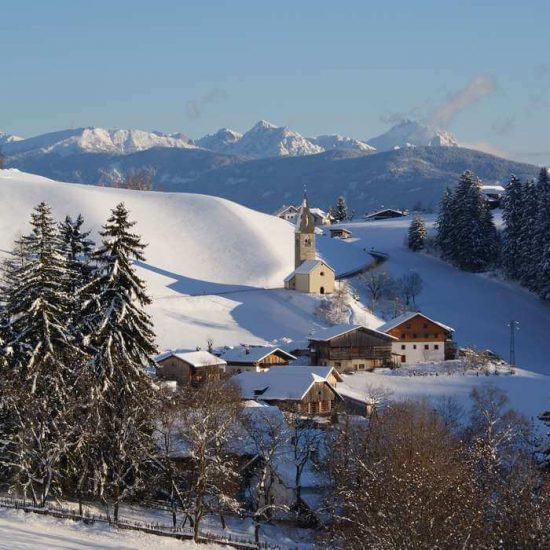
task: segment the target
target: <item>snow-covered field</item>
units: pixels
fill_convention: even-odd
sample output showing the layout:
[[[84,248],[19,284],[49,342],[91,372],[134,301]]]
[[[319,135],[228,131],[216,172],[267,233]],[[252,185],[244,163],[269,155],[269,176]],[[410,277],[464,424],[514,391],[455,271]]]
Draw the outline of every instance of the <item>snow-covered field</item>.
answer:
[[[2,170],[0,174],[0,252],[9,250],[17,234],[28,230],[27,222],[32,208],[43,199],[51,205],[57,218],[82,213],[95,237],[115,204],[124,200],[137,224],[135,229],[149,245],[146,251],[147,262],[139,264],[140,275],[146,280],[150,294],[154,300],[150,310],[155,322],[158,344],[161,349],[204,346],[208,337],[214,338],[215,345],[235,345],[241,343],[261,343],[283,337],[299,338],[309,334],[316,321],[312,316],[319,299],[282,290],[283,280],[293,269],[293,227],[283,220],[254,211],[227,200],[202,195],[143,192],[62,183],[13,170]],[[318,239],[321,255],[341,273],[360,267],[372,259],[363,250],[321,235]]]
[[[227,548],[217,545],[203,544],[199,546],[190,541],[183,541],[126,530],[120,531],[98,523],[92,526],[77,522],[36,515],[8,509],[0,509],[0,550],[34,550],[59,549],[82,550],[90,549],[147,550],[153,548],[170,550],[172,549],[187,550],[199,548],[212,549]]]

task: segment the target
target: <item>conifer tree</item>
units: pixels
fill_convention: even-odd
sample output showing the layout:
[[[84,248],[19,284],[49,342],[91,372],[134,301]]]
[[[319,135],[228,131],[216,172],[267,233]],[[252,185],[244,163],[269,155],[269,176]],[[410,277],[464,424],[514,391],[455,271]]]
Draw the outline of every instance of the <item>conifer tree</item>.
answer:
[[[436,224],[437,229],[436,242],[440,250],[443,259],[449,259],[451,254],[452,242],[452,231],[453,221],[452,217],[453,197],[453,193],[451,189],[447,188],[441,199],[438,217]]]
[[[538,194],[536,185],[534,181],[530,180],[523,185],[523,203],[521,213],[521,229],[519,233],[518,249],[520,257],[520,263],[521,269],[519,275],[520,282],[526,287],[535,291],[537,277],[539,258],[539,253],[536,244],[535,233],[536,235],[536,223],[538,207]]]
[[[91,281],[83,291],[91,297],[85,302],[82,313],[87,333],[84,341],[92,357],[90,364],[90,412],[94,435],[89,439],[86,464],[91,468],[90,477],[93,481],[93,491],[106,505],[113,504],[115,521],[117,519],[119,503],[142,485],[144,478],[145,458],[152,447],[151,428],[152,385],[145,368],[154,365],[151,357],[156,351],[151,320],[142,308],[151,302],[145,291],[145,284],[136,274],[132,264],[133,260],[144,260],[143,251],[145,246],[131,230],[135,223],[128,219],[128,210],[121,202],[113,211],[102,232],[102,246],[92,255],[97,265]]]
[[[535,289],[539,295],[544,300],[550,300],[550,178],[547,168],[541,168],[537,182],[538,204],[535,226],[535,242],[537,262],[535,285]]]
[[[348,217],[348,208],[344,196],[339,196],[336,203],[335,207],[331,209],[331,213],[333,217],[336,222],[340,222],[345,221]]]
[[[48,205],[40,203],[31,215],[32,233],[21,240],[24,251],[22,255],[26,260],[18,269],[10,274],[9,288],[6,296],[5,317],[8,321],[6,348],[6,382],[2,388],[3,411],[9,410],[9,431],[2,434],[0,448],[1,462],[10,470],[13,485],[43,504],[52,490],[59,490],[62,480],[61,466],[74,425],[71,391],[74,380],[73,366],[79,359],[80,353],[73,345],[66,329],[70,303],[64,289],[66,274],[66,263],[61,253],[61,245],[56,225]]]
[[[516,176],[512,175],[509,183],[506,188],[503,209],[503,218],[505,223],[502,253],[502,265],[505,272],[511,279],[520,279],[522,268],[522,259],[521,255],[520,244],[523,220],[524,196],[524,187],[522,183]]]
[[[424,219],[420,216],[416,215],[413,219],[409,227],[408,236],[408,248],[411,250],[416,251],[423,250],[427,233],[426,227]]]

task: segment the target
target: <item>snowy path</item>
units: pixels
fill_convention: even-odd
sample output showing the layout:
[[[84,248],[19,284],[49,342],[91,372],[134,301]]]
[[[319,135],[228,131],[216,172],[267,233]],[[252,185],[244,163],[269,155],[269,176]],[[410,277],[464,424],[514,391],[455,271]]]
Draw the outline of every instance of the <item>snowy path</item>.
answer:
[[[520,329],[516,336],[516,351],[517,363],[520,367],[543,374],[550,374],[549,334],[550,330],[550,307],[544,304],[534,295],[514,284],[492,279],[486,275],[461,272],[436,258],[423,254],[414,253],[405,248],[404,241],[411,218],[407,217],[397,220],[393,220],[347,224],[357,241],[351,245],[369,249],[373,247],[390,255],[390,259],[382,268],[397,276],[411,270],[418,272],[423,279],[424,289],[417,301],[420,309],[425,313],[455,328],[457,341],[462,345],[472,344],[480,348],[489,348],[507,358],[509,351],[509,322],[513,319],[519,321]]]

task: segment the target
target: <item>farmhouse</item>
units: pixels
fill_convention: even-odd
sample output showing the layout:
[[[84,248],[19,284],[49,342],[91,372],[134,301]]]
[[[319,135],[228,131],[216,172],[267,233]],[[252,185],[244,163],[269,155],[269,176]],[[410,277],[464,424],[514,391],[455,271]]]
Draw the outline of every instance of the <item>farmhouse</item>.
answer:
[[[408,212],[406,210],[388,209],[382,209],[365,215],[365,220],[379,220],[395,218],[406,216]]]
[[[293,205],[284,205],[276,211],[275,211],[273,215],[290,222],[294,223],[299,213],[299,208]]]
[[[333,408],[333,403],[340,400],[340,396],[328,380],[333,372],[329,367],[296,367],[290,366],[280,368],[272,369],[266,372],[244,372],[237,375],[232,379],[239,388],[243,400],[256,400],[272,405],[276,405],[284,410],[294,411],[306,415],[329,415]]]
[[[392,366],[395,362],[392,353],[392,343],[398,339],[392,335],[361,325],[342,324],[325,329],[318,332],[309,338],[310,359],[312,364],[319,365],[331,366],[342,372],[362,370],[368,370],[378,367]]]
[[[315,226],[328,225],[332,223],[334,219],[332,215],[318,208],[311,208],[310,211],[313,218],[314,224]]]
[[[411,364],[428,361],[440,361],[454,358],[455,350],[453,339],[454,329],[430,318],[419,312],[407,312],[379,327],[378,330],[396,338],[392,345],[393,353],[399,357],[399,361],[403,364]]]
[[[178,386],[195,385],[199,384],[210,378],[219,378],[225,371],[226,365],[226,361],[206,351],[183,352],[176,352],[168,351],[156,357],[155,360],[158,365],[156,374],[159,379],[164,380],[177,382]]]
[[[222,355],[227,365],[226,371],[231,374],[249,371],[260,372],[264,371],[272,367],[282,367],[287,365],[292,361],[296,359],[293,355],[277,347],[257,346],[242,346],[226,350]]]
[[[331,228],[329,229],[331,238],[335,238],[346,239],[350,238],[352,235],[351,231],[347,229],[341,227],[337,227],[335,228]]]
[[[307,197],[305,197],[296,223],[295,238],[295,270],[284,279],[284,288],[301,292],[319,294],[329,294],[334,292],[335,282],[335,270],[325,262],[316,258],[315,231],[314,220],[307,202]]]

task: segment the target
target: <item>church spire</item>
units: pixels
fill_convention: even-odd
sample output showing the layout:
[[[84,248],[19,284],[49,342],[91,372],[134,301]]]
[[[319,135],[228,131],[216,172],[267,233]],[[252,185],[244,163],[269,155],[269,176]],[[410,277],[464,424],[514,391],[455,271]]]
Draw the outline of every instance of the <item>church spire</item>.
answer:
[[[306,187],[304,185],[304,196],[303,200],[297,220],[296,225],[295,232],[304,234],[313,234],[315,230],[314,220],[312,215],[308,204],[307,193]]]

